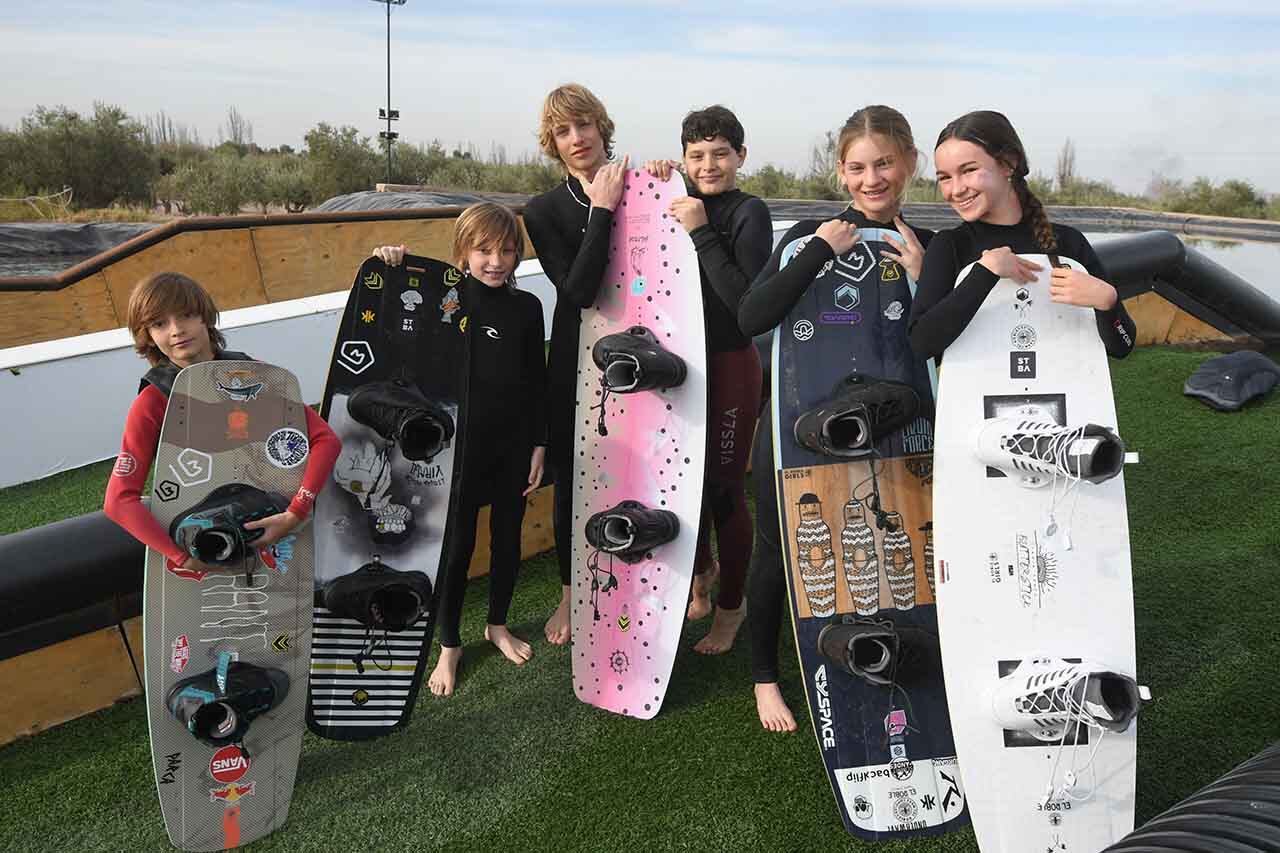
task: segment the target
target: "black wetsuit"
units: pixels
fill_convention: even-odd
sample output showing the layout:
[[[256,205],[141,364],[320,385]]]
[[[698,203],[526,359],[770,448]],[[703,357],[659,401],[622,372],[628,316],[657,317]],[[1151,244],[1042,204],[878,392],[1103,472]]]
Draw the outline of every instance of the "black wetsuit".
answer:
[[[547,366],[547,396],[548,465],[555,479],[553,514],[555,541],[562,585],[571,584],[572,491],[573,475],[572,468],[580,311],[594,302],[608,262],[608,248],[614,212],[604,208],[592,207],[578,179],[569,175],[559,186],[530,200],[524,209],[524,222],[545,274],[557,291]]]
[[[466,331],[469,348],[469,374],[465,448],[458,508],[454,523],[441,596],[439,620],[441,646],[460,646],[459,624],[468,568],[474,550],[477,514],[481,506],[490,503],[491,559],[488,624],[505,625],[520,560],[520,537],[533,447],[546,444],[544,334],[543,312],[539,299],[529,292],[488,287],[469,276],[464,281],[467,310]]]
[[[737,313],[741,299],[770,256],[773,224],[766,204],[756,197],[736,189],[710,196],[692,195],[702,200],[709,221],[689,233],[698,255],[706,327],[709,404],[703,509],[694,570],[701,573],[711,564],[710,527],[715,527],[721,570],[717,605],[734,611],[741,605],[752,548],[753,525],[746,499],[745,476],[761,398],[761,363],[752,341],[738,326]]]
[[[748,601],[753,680],[758,683],[778,682],[778,645],[785,599],[785,577],[775,489],[775,466],[772,449],[772,417],[761,417],[752,458],[753,484],[756,497],[756,537],[748,583]],[[779,242],[763,271],[752,284],[739,309],[739,325],[746,334],[757,335],[777,328],[835,253],[824,239],[813,238],[780,271],[779,266],[783,250],[797,238],[816,233],[821,221],[809,220],[796,223]],[[860,228],[879,228],[897,232],[897,225],[872,221],[851,206],[837,217]],[[934,232],[912,226],[912,230],[922,246],[929,247]]]
[[[965,329],[1000,278],[979,263],[983,251],[1006,246],[1019,254],[1048,254],[1040,246],[1029,217],[1016,225],[1007,226],[972,221],[939,233],[927,249],[917,293],[907,322],[911,345],[919,356],[941,358],[944,351]],[[1105,311],[1095,309],[1098,332],[1108,354],[1117,358],[1125,357],[1132,349],[1136,337],[1135,324],[1120,301],[1113,308]],[[1051,224],[1057,243],[1055,254],[1080,262],[1092,276],[1105,280],[1105,271],[1093,248],[1080,232],[1070,226]],[[971,262],[974,266],[962,282],[955,284],[961,270]]]

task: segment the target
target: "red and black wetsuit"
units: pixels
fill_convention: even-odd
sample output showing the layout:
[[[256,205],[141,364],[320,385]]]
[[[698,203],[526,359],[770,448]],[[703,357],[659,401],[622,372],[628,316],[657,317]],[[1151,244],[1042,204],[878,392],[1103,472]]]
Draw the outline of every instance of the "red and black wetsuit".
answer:
[[[714,525],[722,572],[717,605],[728,610],[741,606],[748,564],[751,558],[753,525],[746,501],[745,476],[760,405],[762,375],[759,355],[750,337],[739,328],[737,314],[742,297],[768,260],[772,245],[772,221],[767,207],[761,199],[736,189],[712,196],[693,195],[703,200],[708,222],[689,233],[698,255],[706,327],[709,403],[703,507],[696,562],[699,571],[710,565],[710,527]]]
[[[129,410],[117,462],[108,483],[103,509],[107,516],[148,547],[165,555],[170,566],[181,569],[190,556],[172,540],[167,531],[141,502],[141,494],[156,454],[173,379],[179,370],[174,365],[167,363],[148,372],[142,381],[140,390]],[[291,500],[288,510],[303,520],[312,510],[315,498],[328,479],[341,448],[341,443],[326,422],[309,407],[305,407],[310,448],[302,484]],[[224,351],[214,357],[221,359],[251,360],[247,355]]]

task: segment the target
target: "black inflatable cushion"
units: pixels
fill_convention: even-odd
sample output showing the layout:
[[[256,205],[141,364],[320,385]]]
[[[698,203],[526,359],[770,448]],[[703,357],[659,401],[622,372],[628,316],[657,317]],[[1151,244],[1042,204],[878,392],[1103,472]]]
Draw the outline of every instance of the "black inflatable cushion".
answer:
[[[1184,384],[1184,395],[1196,397],[1215,409],[1226,411],[1238,410],[1251,399],[1267,394],[1280,380],[1280,366],[1266,356],[1254,351],[1241,351],[1208,359],[1200,365]]]

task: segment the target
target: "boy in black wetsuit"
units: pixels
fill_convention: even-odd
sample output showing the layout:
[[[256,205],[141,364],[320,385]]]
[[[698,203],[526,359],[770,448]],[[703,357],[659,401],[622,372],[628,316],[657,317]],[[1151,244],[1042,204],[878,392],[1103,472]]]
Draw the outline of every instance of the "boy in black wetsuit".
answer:
[[[547,367],[548,465],[555,479],[553,514],[555,540],[563,597],[544,628],[545,637],[554,645],[568,642],[570,631],[573,452],[580,310],[593,304],[608,262],[608,247],[614,210],[622,198],[627,159],[611,164],[614,125],[600,100],[580,84],[566,84],[550,92],[544,101],[538,139],[544,154],[561,165],[567,175],[560,185],[530,200],[524,209],[524,222],[541,266],[557,291]]]
[[[521,530],[527,495],[540,485],[544,469],[546,423],[544,405],[546,386],[543,311],[537,296],[515,288],[515,271],[524,248],[516,216],[500,205],[482,202],[466,209],[456,222],[452,261],[467,274],[463,280],[469,376],[464,454],[458,502],[442,577],[438,620],[442,653],[427,682],[433,694],[446,697],[454,692],[462,650],[459,629],[464,590],[475,543],[477,515],[481,505],[490,504],[491,561],[488,616],[484,635],[508,659],[520,666],[532,657],[532,646],[506,628],[506,622],[520,560]],[[390,266],[400,264],[405,248],[384,246],[374,253]]]
[[[665,181],[673,165],[682,165],[691,188],[688,196],[674,200],[667,211],[687,230],[698,253],[706,327],[709,401],[707,462],[693,595],[686,614],[691,620],[705,617],[711,611],[710,588],[718,570],[710,551],[710,528],[714,524],[719,555],[720,588],[711,629],[694,647],[701,654],[719,654],[729,651],[746,614],[744,591],[747,568],[751,558],[753,527],[746,501],[745,478],[761,397],[761,365],[754,343],[737,325],[739,303],[751,282],[767,262],[772,247],[772,224],[768,208],[761,200],[736,188],[736,175],[746,159],[745,132],[737,117],[724,106],[717,105],[689,113],[681,125],[682,163],[650,161],[645,168]]]

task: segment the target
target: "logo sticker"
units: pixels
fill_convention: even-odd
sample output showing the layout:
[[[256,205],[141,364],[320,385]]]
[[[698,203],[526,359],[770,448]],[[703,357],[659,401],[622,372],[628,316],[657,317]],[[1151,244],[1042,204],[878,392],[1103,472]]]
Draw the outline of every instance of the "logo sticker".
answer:
[[[364,323],[369,324],[373,323],[376,317],[376,313],[372,310],[366,309],[361,313],[361,319]]]
[[[501,340],[501,335],[497,329],[491,326],[485,325],[480,327],[487,337],[496,340]]]
[[[340,345],[337,360],[338,364],[353,374],[360,374],[375,362],[371,344],[366,341],[354,340],[344,342]]]
[[[179,484],[169,479],[164,479],[155,486],[154,493],[157,498],[162,502],[169,502],[177,498],[180,493],[180,489]]]
[[[309,452],[309,443],[306,435],[293,427],[284,427],[273,432],[267,439],[265,445],[265,451],[269,461],[278,468],[288,469],[295,467],[300,464],[306,459]]]
[[[1026,286],[1020,286],[1016,291],[1014,305],[1020,316],[1025,316],[1033,303],[1031,292]]]
[[[625,673],[629,667],[629,659],[623,650],[615,650],[610,657],[610,666],[616,673],[621,674]]]
[[[854,800],[854,810],[855,816],[865,821],[871,817],[873,813],[873,809],[871,801],[866,797],[862,795],[857,795]]]
[[[834,300],[836,307],[845,312],[851,311],[860,304],[860,289],[854,286],[846,283],[836,288],[834,292]]]
[[[245,785],[229,785],[216,789],[210,789],[210,802],[234,803],[243,798],[254,794],[255,782],[250,782]]]
[[[884,725],[886,733],[891,737],[903,735],[907,729],[907,718],[905,710],[899,709],[893,709],[884,719]]]
[[[902,277],[902,270],[895,260],[885,258],[880,261],[879,266],[881,270],[881,281],[886,282],[899,281]]]
[[[410,291],[404,291],[399,295],[405,312],[414,312],[418,305],[422,304],[424,300],[421,294],[416,291],[408,290]]]
[[[219,391],[234,401],[241,402],[256,399],[266,385],[261,381],[254,382],[255,376],[250,370],[233,370],[227,372],[228,382],[217,381],[216,385]]]
[[[443,323],[453,323],[452,316],[459,311],[461,306],[459,295],[456,287],[450,287],[440,301],[439,306],[442,313],[440,320]],[[446,281],[448,278],[448,273],[446,273]]]
[[[890,762],[890,771],[894,779],[901,781],[905,781],[911,778],[914,772],[914,764],[911,760],[905,759],[897,759]]]
[[[1036,379],[1036,351],[1011,351],[1010,356],[1010,379]]]
[[[290,649],[291,641],[288,633],[281,633],[274,638],[271,644],[272,648],[277,652],[284,653]]]
[[[209,767],[211,775],[215,781],[225,784],[237,782],[246,774],[250,766],[250,759],[238,746],[230,745],[219,748],[212,756]]]
[[[117,458],[113,470],[113,476],[126,477],[133,473],[136,468],[136,460],[134,456],[127,452],[121,452]]]
[[[1015,350],[1030,350],[1035,346],[1037,339],[1037,334],[1034,328],[1028,324],[1020,323],[1014,327],[1011,333],[1011,341]]]
[[[366,690],[361,688],[353,691],[351,698],[352,703],[357,706],[362,706],[368,703],[370,696]]]
[[[410,276],[407,282],[408,286],[412,288],[420,288],[420,281],[419,277],[415,276]]]
[[[181,485],[190,487],[208,482],[212,476],[212,458],[209,454],[190,448],[185,448],[178,455],[175,463],[169,466],[170,470]]]
[[[250,423],[250,415],[242,410],[237,409],[228,413],[227,418],[227,425],[226,438],[230,440],[247,440],[249,436],[248,428]]]
[[[384,284],[382,276],[376,272],[370,272],[364,276],[363,283],[368,289],[375,290],[379,290],[383,288]]]
[[[802,342],[810,340],[814,333],[814,326],[810,321],[803,319],[796,322],[793,327],[793,334],[796,340]]]
[[[630,625],[630,619],[628,615],[624,614],[618,617],[617,624],[620,631],[625,632],[629,631]]]
[[[404,317],[402,320],[401,332],[413,332],[415,329],[415,322],[413,317]]]
[[[890,744],[890,752],[891,760],[902,759],[906,759],[906,748],[905,744],[898,743]]]
[[[902,823],[908,823],[915,820],[918,813],[918,808],[913,797],[906,796],[902,796],[895,799],[893,805],[894,816]]]
[[[180,674],[185,670],[190,658],[190,649],[187,635],[184,634],[177,637],[171,645],[172,650],[171,655],[170,667],[173,672]]]
[[[863,280],[872,269],[876,268],[876,262],[869,245],[863,242],[858,242],[847,256],[836,258],[836,273],[851,280],[859,282]]]
[[[450,267],[445,270],[443,275],[443,279],[445,283],[451,286],[456,284],[462,280],[462,274],[456,268]],[[456,298],[456,291],[453,292]]]
[[[821,312],[819,315],[819,323],[825,325],[855,325],[861,323],[862,317],[860,312],[854,311],[852,312]]]
[[[895,300],[885,308],[884,315],[888,320],[895,321],[901,319],[904,313],[904,309],[900,301]]]

